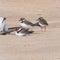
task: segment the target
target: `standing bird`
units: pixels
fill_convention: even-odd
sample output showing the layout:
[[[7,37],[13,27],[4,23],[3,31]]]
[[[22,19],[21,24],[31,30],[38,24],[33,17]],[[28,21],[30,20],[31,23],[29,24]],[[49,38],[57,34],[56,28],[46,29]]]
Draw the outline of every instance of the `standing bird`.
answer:
[[[32,24],[29,20],[28,22],[25,18],[20,18],[19,22],[21,27],[29,30],[31,27],[32,29],[33,24],[33,22]]]
[[[0,17],[0,30],[1,34],[5,34],[9,33],[8,26],[7,28],[6,22],[6,18],[4,17]]]
[[[46,20],[42,17],[40,17],[36,20],[38,21],[36,24],[41,27],[41,31],[45,32],[46,30],[46,26],[48,26],[48,24]]]

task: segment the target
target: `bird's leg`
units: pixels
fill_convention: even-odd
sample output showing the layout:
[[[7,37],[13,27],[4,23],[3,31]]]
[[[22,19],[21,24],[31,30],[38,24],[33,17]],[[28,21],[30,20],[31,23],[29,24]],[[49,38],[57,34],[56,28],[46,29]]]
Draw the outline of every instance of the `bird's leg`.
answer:
[[[41,32],[43,32],[43,27],[41,27]]]
[[[44,26],[44,32],[46,32],[46,26]]]

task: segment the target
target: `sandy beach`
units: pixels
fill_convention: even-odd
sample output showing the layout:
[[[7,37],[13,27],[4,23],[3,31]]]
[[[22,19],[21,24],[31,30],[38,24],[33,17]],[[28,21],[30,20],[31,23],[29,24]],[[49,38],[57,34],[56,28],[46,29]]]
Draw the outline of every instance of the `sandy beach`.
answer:
[[[36,31],[32,34],[28,36],[22,36],[20,37],[15,35],[14,32],[12,34],[8,35],[0,35],[0,60],[60,60],[60,1],[58,0],[0,0],[0,16],[8,18],[6,20],[6,22],[9,28],[14,27],[18,27],[19,25],[18,21],[21,17],[25,17],[27,20],[32,22],[35,23],[37,18],[41,17],[41,16],[45,18],[49,24],[48,28],[47,26],[47,31],[45,32],[41,32],[41,31],[40,27],[33,27],[33,30]]]

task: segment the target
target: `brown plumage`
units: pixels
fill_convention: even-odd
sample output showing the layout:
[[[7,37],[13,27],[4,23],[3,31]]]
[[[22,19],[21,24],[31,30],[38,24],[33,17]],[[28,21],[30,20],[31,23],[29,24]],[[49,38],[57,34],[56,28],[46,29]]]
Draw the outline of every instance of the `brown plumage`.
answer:
[[[38,23],[37,24],[41,27],[41,31],[44,31],[45,33],[46,29],[46,28],[48,25],[47,21],[42,17],[40,17],[37,19]]]

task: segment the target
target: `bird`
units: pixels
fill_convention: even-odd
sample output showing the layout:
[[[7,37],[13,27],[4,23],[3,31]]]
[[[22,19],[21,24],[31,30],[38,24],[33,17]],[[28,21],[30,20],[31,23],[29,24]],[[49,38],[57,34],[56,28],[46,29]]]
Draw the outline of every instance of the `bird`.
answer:
[[[46,28],[48,25],[47,21],[42,17],[40,17],[37,19],[37,23],[34,24],[41,27],[41,31],[44,32],[46,31]]]
[[[35,31],[30,31],[27,29],[23,28],[19,28],[15,33],[17,36],[25,36],[30,34],[34,32]]]
[[[4,35],[10,32],[9,31],[9,30],[6,24],[6,18],[4,17],[0,17],[0,33],[2,33]]]
[[[33,23],[27,20],[23,17],[21,17],[19,21],[20,25],[20,27],[30,30],[29,29],[33,30],[32,29]]]

